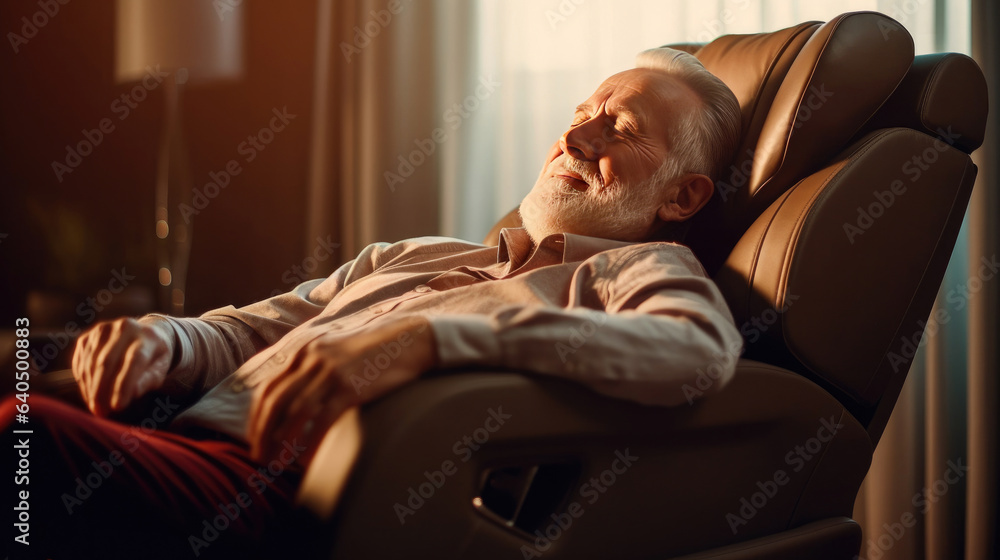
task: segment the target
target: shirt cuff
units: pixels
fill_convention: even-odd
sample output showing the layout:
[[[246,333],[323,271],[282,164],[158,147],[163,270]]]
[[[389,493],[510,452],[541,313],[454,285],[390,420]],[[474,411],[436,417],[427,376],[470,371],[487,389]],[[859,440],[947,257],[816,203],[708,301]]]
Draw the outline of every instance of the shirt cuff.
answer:
[[[187,372],[192,370],[194,366],[194,354],[192,340],[186,331],[178,324],[182,319],[156,314],[150,314],[140,318],[137,322],[154,328],[174,342],[172,366],[167,374],[177,371]]]
[[[435,338],[440,366],[446,368],[468,365],[478,365],[482,364],[499,365],[503,363],[500,341],[488,317],[469,315],[436,316],[429,320]]]

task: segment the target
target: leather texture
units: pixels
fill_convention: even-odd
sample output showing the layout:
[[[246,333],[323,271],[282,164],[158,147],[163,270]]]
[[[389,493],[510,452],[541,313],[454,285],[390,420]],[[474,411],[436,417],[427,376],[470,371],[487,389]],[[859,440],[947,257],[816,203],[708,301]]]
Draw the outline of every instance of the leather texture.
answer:
[[[804,175],[820,167],[843,148],[881,106],[904,77],[913,60],[913,43],[908,33],[893,19],[871,11],[843,14],[822,25],[805,24],[779,32],[774,39],[758,39],[772,34],[740,36],[739,42],[769,44],[763,60],[776,62],[774,72],[761,74],[757,69],[760,52],[731,47],[724,63],[711,55],[711,43],[695,55],[736,92],[744,111],[744,120],[751,123],[743,131],[744,138],[729,175],[716,182],[717,197],[693,219],[688,240],[711,274],[715,272],[744,230],[760,213]],[[749,95],[745,80],[730,77],[744,66],[751,68],[751,75],[760,75],[759,96]],[[782,73],[783,63],[791,58],[790,66]],[[724,37],[715,41],[734,42]]]
[[[838,16],[815,31],[792,64],[772,102],[758,140],[750,180],[746,190],[755,202],[753,209],[768,204],[800,178],[843,149],[845,144],[875,112],[901,81],[913,61],[913,41],[902,26],[885,16],[870,11]]]
[[[792,527],[844,516],[852,507],[855,492],[865,474],[872,448],[866,433],[837,400],[808,380],[779,367],[742,359],[729,389],[694,405],[669,408],[639,406],[602,397],[574,383],[507,372],[479,372],[440,377],[405,387],[389,399],[377,401],[364,411],[365,444],[341,500],[344,514],[328,537],[335,557],[365,559],[408,557],[416,550],[434,550],[436,558],[504,559],[536,536],[496,522],[469,505],[481,484],[484,470],[499,465],[535,464],[568,459],[581,463],[580,483],[601,476],[621,451],[637,458],[593,503],[574,488],[566,500],[579,502],[586,509],[541,555],[550,559],[667,558],[703,550],[706,542],[721,546],[765,537]],[[425,471],[439,470],[448,458],[460,466],[402,525],[392,505],[408,501],[410,488],[427,481]],[[499,408],[509,417],[465,463],[453,450],[464,434]],[[343,458],[337,441],[323,441],[317,464],[340,464]],[[763,505],[753,496],[763,483],[773,481],[780,470],[788,479]],[[745,523],[731,523],[726,514],[740,515],[741,498],[757,502],[760,512],[743,511]],[[372,540],[373,527],[391,528],[392,538]],[[318,493],[305,480],[301,492],[331,497],[320,484]],[[830,426],[837,434],[817,450],[812,445],[829,434]],[[814,451],[795,456],[796,445]],[[547,517],[540,528],[543,534],[552,520]]]
[[[694,53],[703,65],[730,87],[739,101],[743,116],[742,127],[743,142],[738,152],[738,161],[742,160],[748,149],[752,153],[772,103],[780,85],[803,46],[821,24],[817,22],[809,22],[771,33],[744,35],[731,35],[720,37]]]
[[[985,118],[988,112],[987,89],[984,75],[976,62],[968,56],[955,53],[937,53],[917,57],[903,81],[876,116],[866,126],[864,132],[891,127],[906,127],[921,131],[933,136],[953,138],[957,148],[969,154],[982,145],[985,133]]]
[[[918,319],[902,322],[923,292],[935,292],[941,279],[935,273],[948,242],[943,233],[954,227],[967,204],[975,171],[968,154],[913,129],[895,128],[875,131],[857,143],[825,168],[805,178],[771,205],[748,229],[715,277],[738,323],[775,316],[774,326],[761,333],[762,342],[747,345],[748,355],[781,364],[825,383],[861,421],[868,423],[892,379],[901,382],[914,356],[902,341],[918,341],[921,328],[915,321],[928,318],[929,306],[917,312]],[[907,167],[915,155],[927,152],[935,158],[925,171],[915,165]]]

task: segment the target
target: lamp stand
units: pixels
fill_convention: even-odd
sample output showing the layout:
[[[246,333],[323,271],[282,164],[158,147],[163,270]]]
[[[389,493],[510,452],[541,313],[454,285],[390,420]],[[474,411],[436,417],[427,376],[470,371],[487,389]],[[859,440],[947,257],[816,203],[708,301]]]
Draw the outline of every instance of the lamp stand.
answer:
[[[192,215],[186,219],[180,209],[182,204],[191,205],[191,174],[181,126],[181,98],[182,84],[176,80],[177,72],[172,72],[164,81],[165,102],[164,127],[160,148],[155,191],[155,231],[157,239],[157,257],[159,292],[159,306],[162,311],[177,316],[184,316],[186,280],[193,230]]]

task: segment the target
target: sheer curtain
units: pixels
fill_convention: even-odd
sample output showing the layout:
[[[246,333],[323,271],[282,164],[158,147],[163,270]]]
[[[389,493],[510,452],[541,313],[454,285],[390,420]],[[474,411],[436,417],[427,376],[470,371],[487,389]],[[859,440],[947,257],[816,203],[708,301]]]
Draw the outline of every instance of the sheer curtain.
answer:
[[[993,88],[991,32],[997,31],[997,8],[991,0],[883,0],[833,0],[822,2],[783,0],[442,0],[400,3],[384,0],[318,1],[331,25],[332,61],[318,65],[317,76],[329,81],[330,118],[317,124],[326,149],[315,150],[313,180],[313,228],[323,232],[339,226],[345,256],[354,255],[364,244],[432,233],[478,240],[531,189],[548,149],[568,125],[573,110],[605,77],[632,66],[636,52],[667,43],[708,41],[721,34],[772,31],[809,20],[825,21],[845,11],[876,10],[896,18],[912,33],[918,54],[942,51],[977,53]],[[976,161],[981,167],[972,205],[972,220],[967,219],[935,306],[950,317],[926,335],[857,501],[854,516],[864,529],[863,559],[996,558],[996,454],[997,282],[975,278],[981,260],[997,257],[996,141],[989,136]],[[980,20],[977,48],[972,49],[972,9]],[[955,469],[970,466],[956,478]]]

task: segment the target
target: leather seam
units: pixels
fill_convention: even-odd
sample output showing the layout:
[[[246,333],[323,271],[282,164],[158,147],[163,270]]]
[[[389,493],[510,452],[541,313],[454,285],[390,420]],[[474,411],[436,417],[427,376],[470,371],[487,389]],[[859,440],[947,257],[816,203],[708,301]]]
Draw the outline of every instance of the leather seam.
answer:
[[[801,183],[801,181],[780,196],[775,202],[781,201],[768,221],[757,241],[753,254],[753,258],[748,275],[749,284],[751,288],[747,292],[744,307],[747,311],[748,316],[752,314],[750,302],[756,279],[756,273],[761,256],[761,249],[775,219],[789,197],[791,192]],[[784,261],[781,266],[783,267],[777,293],[784,287],[787,272]],[[878,138],[885,134],[883,133],[872,137],[860,150],[864,149]],[[786,249],[786,257],[783,261],[787,259],[788,249]]]
[[[808,30],[814,30],[810,37],[814,34],[816,29],[823,24],[814,24],[804,28],[793,34],[782,44],[780,49],[772,59],[767,69],[754,94],[754,103],[750,115],[756,115],[762,101],[761,95],[772,76],[777,66],[778,62],[788,51],[791,44],[801,35]],[[794,60],[801,52],[801,48],[789,64],[789,69],[794,64]],[[782,77],[782,84],[784,81],[784,77]],[[780,83],[777,88],[780,90]],[[805,42],[808,42],[808,37]]]
[[[837,177],[853,168],[864,154],[871,150],[880,139],[892,133],[893,129],[886,129],[869,138],[851,154],[846,163],[838,170],[830,175],[817,189],[800,211],[793,225],[789,237],[790,241],[786,247],[784,256],[780,265],[781,269],[776,293],[781,294],[783,290],[787,289],[790,273],[792,256],[812,209],[830,195],[828,187]],[[789,343],[786,337],[785,315],[781,314],[779,320],[781,335],[785,346],[792,355],[801,363],[805,364]],[[824,373],[816,372],[821,377],[848,394],[853,393],[834,380],[829,380]],[[788,191],[790,193],[801,185],[801,181]]]
[[[757,192],[761,191],[764,187],[774,179],[784,166],[792,139],[794,126],[800,110],[809,90],[808,86],[812,83],[824,54],[827,50],[831,40],[834,35],[844,21],[856,14],[850,14],[836,21],[827,36],[819,50],[817,55],[815,64],[813,64],[808,77],[805,81],[805,86],[802,90],[795,104],[795,110],[792,114],[792,118],[789,120],[788,129],[785,133],[786,139],[783,146],[781,158],[774,171],[766,181],[758,187]],[[809,39],[815,37],[815,33]],[[784,86],[784,79],[781,85]]]
[[[928,125],[927,112],[929,108],[927,101],[930,91],[937,87],[938,82],[944,72],[942,68],[944,61],[949,57],[945,56],[934,66],[928,80],[928,85],[921,93],[919,102],[920,108],[919,115],[920,121],[924,128],[929,130],[930,126]]]
[[[781,264],[781,272],[778,285],[776,289],[778,293],[787,288],[788,280],[787,280],[790,270],[791,255],[793,254],[805,222],[812,208],[816,206],[816,201],[826,193],[828,185],[839,175],[854,166],[858,158],[854,156],[860,156],[869,151],[876,141],[886,135],[889,131],[884,131],[871,138],[856,150],[842,167],[824,180],[800,211],[790,231],[790,241],[786,248]],[[801,181],[787,191],[790,195],[802,183]]]
[[[887,17],[880,13],[868,11],[848,14],[836,23],[824,43],[821,49],[807,81],[805,85],[811,84],[823,55],[826,51],[832,38],[841,25],[850,18],[855,16],[875,14],[877,16]],[[873,108],[866,118],[862,119],[859,125],[848,138],[858,132],[885,104],[894,91],[899,87],[906,75],[909,68],[899,78],[894,86],[877,107]],[[790,129],[787,135],[781,158],[774,173],[756,190],[760,191],[780,173],[785,164],[792,139],[793,133]],[[793,114],[797,116],[808,89],[806,86],[796,104],[796,110]],[[790,127],[794,129],[795,117],[790,121]],[[909,37],[911,45],[913,44],[912,37]],[[912,60],[910,66],[912,67]]]
[[[788,191],[779,198],[780,202],[775,210],[769,218],[767,223],[763,228],[754,248],[748,280],[749,288],[746,295],[746,301],[744,307],[747,312],[747,317],[751,316],[753,312],[751,308],[751,296],[756,285],[756,272],[761,259],[762,248],[776,217],[788,196]]]

